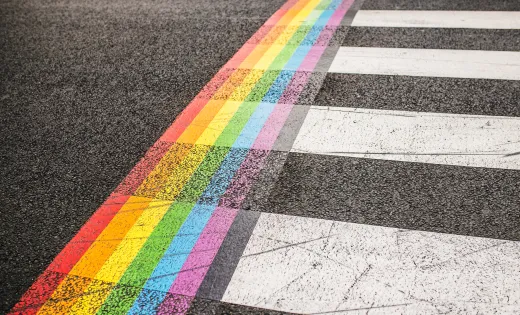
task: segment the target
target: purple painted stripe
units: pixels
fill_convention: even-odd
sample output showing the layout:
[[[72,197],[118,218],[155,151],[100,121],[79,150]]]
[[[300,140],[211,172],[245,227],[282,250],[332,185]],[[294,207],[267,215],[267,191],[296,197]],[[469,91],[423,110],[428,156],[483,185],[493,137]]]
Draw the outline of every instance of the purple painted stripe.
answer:
[[[313,46],[307,55],[303,63],[302,63],[298,69],[298,71],[312,71],[322,55],[326,48],[326,46]]]
[[[280,99],[280,103],[291,104],[291,105],[296,103],[311,74],[311,72],[297,72],[295,76],[293,76],[292,80],[287,88],[284,92]]]
[[[312,47],[281,97],[278,103],[269,117],[252,147],[252,149],[259,150],[271,150],[289,114],[300,95],[316,65],[324,52],[332,36],[330,30],[334,33],[348,9],[355,0],[345,0],[341,6],[342,10],[337,10],[332,16],[317,40],[321,45]],[[268,154],[257,154],[253,151],[250,151],[234,177],[220,204],[239,208],[249,190],[261,169],[262,169]]]
[[[332,27],[328,26],[323,29],[323,30],[320,34],[314,45],[317,46],[327,46],[331,39],[337,27]]]
[[[257,137],[251,149],[262,150],[271,150],[277,137],[287,118],[293,106],[292,104],[277,104],[273,111],[269,117],[260,133]],[[251,166],[245,165],[249,167]]]
[[[269,117],[261,131],[231,182],[224,196],[232,196],[229,200],[235,210],[239,208],[252,184],[262,168],[289,114],[307,82],[311,73],[319,60],[331,38],[329,29],[325,28],[323,34],[320,34],[321,40],[316,41],[324,46],[313,46],[298,69],[297,74],[292,79],[278,103]],[[169,293],[172,298],[164,300],[159,309],[157,314],[170,314],[174,309],[184,305],[189,308],[189,302],[179,303],[178,296],[190,297],[195,295],[207,272],[238,211],[223,207],[218,207],[200,236],[174,283],[170,288]],[[342,9],[335,12],[326,24],[335,31],[346,11]],[[348,8],[354,0],[347,0],[342,3],[342,7]]]
[[[250,150],[231,182],[226,192],[221,199],[219,205],[240,210],[243,201],[244,201],[251,186],[257,180],[260,170],[263,169],[264,163],[271,150]]]
[[[344,0],[337,9],[338,10],[344,11],[346,12],[351,6],[355,1],[356,0]],[[344,12],[343,14],[345,14]]]
[[[217,207],[200,236],[170,289],[168,293],[190,296],[194,296],[203,280],[205,275],[218,251],[238,211],[239,210],[225,208],[221,207]]]
[[[176,314],[178,315],[187,313],[191,305],[191,303],[195,297],[193,296],[176,295],[172,294],[166,294],[166,296],[156,312],[156,315],[171,315]]]

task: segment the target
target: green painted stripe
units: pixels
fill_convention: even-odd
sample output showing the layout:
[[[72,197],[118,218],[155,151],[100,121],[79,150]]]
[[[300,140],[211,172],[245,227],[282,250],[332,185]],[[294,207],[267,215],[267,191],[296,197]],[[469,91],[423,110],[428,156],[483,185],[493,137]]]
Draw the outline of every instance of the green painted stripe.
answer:
[[[271,70],[264,73],[246,99],[240,106],[213,146],[208,152],[199,166],[184,187],[174,203],[154,230],[107,299],[97,313],[105,315],[108,311],[118,313],[127,313],[140,293],[144,284],[152,273],[194,205],[196,200],[201,196],[242,130],[279,74],[281,70]],[[286,46],[275,59],[269,68],[274,68],[285,65],[289,60],[294,52],[310,30],[310,28],[302,24],[289,40],[299,45]],[[323,3],[330,3],[331,0],[324,0]]]
[[[99,314],[116,313],[126,313],[130,308],[140,292],[142,287],[150,276],[173,238],[176,234],[193,208],[194,204],[173,202],[168,211],[156,227],[126,271],[116,287],[112,291],[97,313]],[[128,287],[135,286],[135,290]]]

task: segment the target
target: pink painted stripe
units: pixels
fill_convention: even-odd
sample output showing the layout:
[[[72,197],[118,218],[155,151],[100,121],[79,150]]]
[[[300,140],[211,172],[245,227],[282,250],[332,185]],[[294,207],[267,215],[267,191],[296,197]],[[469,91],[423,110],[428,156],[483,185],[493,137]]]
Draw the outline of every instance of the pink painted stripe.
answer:
[[[170,289],[168,293],[190,296],[194,296],[203,280],[227,233],[238,211],[239,210],[217,207],[211,217],[198,239],[188,258],[184,264],[177,277]]]
[[[347,7],[346,9],[340,10],[336,10],[329,20],[328,25],[329,26],[335,26],[335,27],[339,26],[341,22],[343,17],[346,13],[348,9]],[[350,7],[354,1],[355,0],[351,0],[349,1],[345,1],[348,3],[348,7]]]
[[[313,46],[289,84],[254,142],[252,149],[261,150],[271,150],[289,114],[300,95],[317,63],[325,50],[332,36],[331,35],[331,29],[333,34],[348,9],[352,4],[354,0],[347,0],[342,3],[342,10],[337,10],[332,16],[326,26],[332,25],[332,27],[325,27],[317,42],[319,42],[324,46]],[[237,172],[225,194],[223,204],[230,205],[239,208],[249,190],[258,174],[263,167],[268,154],[263,154],[259,156],[251,150]]]
[[[260,132],[251,148],[258,150],[271,150],[274,143],[277,138],[279,133],[285,122],[293,106],[292,104],[277,104]]]
[[[298,71],[307,71],[311,72],[321,57],[321,56],[327,47],[325,46],[313,46],[308,53],[305,59],[302,63],[298,69]]]
[[[222,243],[238,211],[231,208],[217,207],[194,247],[169,291],[171,299],[167,298],[160,306],[158,314],[169,314],[181,304],[188,308],[189,303],[181,303],[177,300],[179,296],[190,297],[195,295]],[[314,46],[310,51],[298,69],[301,74],[294,77],[282,96],[283,100],[289,100],[290,104],[278,103],[269,117],[253,145],[252,149],[270,151],[294,104],[297,100],[308,80],[312,71],[326,48],[326,46]],[[236,175],[226,193],[232,195],[237,188],[236,183],[246,186],[239,189],[243,196],[247,192],[265,163],[268,154],[254,154],[250,151],[237,173],[242,175]],[[336,11],[329,21],[328,26],[338,26],[347,9]],[[237,202],[236,207],[240,205],[244,198],[241,196]],[[325,40],[320,41],[325,44],[330,41],[330,36]],[[348,8],[354,0],[347,0]],[[286,5],[293,4],[290,0]],[[232,62],[227,64],[236,66]],[[263,25],[268,25],[269,20]],[[245,46],[244,52],[248,50]]]

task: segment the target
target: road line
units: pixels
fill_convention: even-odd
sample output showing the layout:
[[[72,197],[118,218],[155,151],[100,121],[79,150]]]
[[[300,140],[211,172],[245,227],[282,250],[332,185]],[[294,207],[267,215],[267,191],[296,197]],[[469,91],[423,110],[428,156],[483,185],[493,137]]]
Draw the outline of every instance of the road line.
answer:
[[[375,314],[404,313],[436,314],[449,311],[458,312],[514,314],[520,311],[520,248],[519,242],[408,230],[273,214],[262,213],[224,295],[222,301],[232,303],[305,314],[323,314],[328,312],[342,314],[363,314],[369,310]]]
[[[520,151],[520,118],[493,116],[461,115],[403,111],[391,111],[337,107],[311,107],[291,151],[295,152],[402,161],[491,168],[520,169],[520,157],[508,156]]]
[[[481,11],[520,11],[520,3],[516,0],[502,0],[498,1],[494,0],[479,0],[475,1],[455,0],[416,1],[402,0],[366,0],[363,9],[368,10],[450,10],[454,11],[458,10]]]
[[[424,49],[386,48],[363,47],[341,47],[338,52],[328,72],[341,73],[420,76],[463,78],[499,79],[507,80],[520,80],[520,52],[488,51],[456,50]]]
[[[74,312],[92,314],[102,307],[101,312],[126,312],[135,298],[135,306],[141,309],[144,298],[146,310],[138,310],[153,313],[162,309],[159,305],[185,263],[195,261],[190,255],[191,250],[205,245],[197,243],[205,229],[227,187],[248,155],[248,149],[227,147],[220,151],[215,145],[233,145],[245,127],[249,128],[241,139],[242,143],[254,144],[254,132],[261,132],[260,125],[267,123],[277,101],[291,84],[295,71],[283,69],[289,60],[290,67],[296,67],[298,63],[311,65],[318,60],[324,48],[315,49],[314,44],[322,31],[339,23],[350,3],[337,0],[302,0],[286,6],[267,22],[275,22],[284,28],[273,27],[256,34],[274,35],[277,39],[273,45],[257,45],[253,50],[247,43],[228,64],[233,66],[234,70],[223,68],[201,92],[159,140],[152,160],[142,162],[146,167],[133,173],[132,182],[119,188],[134,193],[82,256],[65,278],[56,280],[54,293],[46,302],[40,313]],[[170,220],[180,225],[177,232],[165,234],[171,242],[164,257],[165,242],[157,242],[149,237],[164,234],[164,223]],[[149,290],[141,291],[142,286],[148,287],[143,281],[161,278],[159,282],[163,292],[156,292],[153,301]],[[161,271],[159,258],[170,258],[177,255],[174,265],[163,263],[168,269]],[[186,290],[195,290],[202,280],[199,274],[191,284]],[[246,62],[253,62],[262,69],[239,69]],[[191,298],[178,300],[185,312]],[[36,312],[39,307],[20,302],[25,311],[30,308]],[[96,260],[92,265],[83,266],[87,258]],[[203,258],[212,261],[215,254],[209,254]],[[175,209],[179,210],[178,216],[170,217]],[[138,205],[136,197],[147,201]],[[153,273],[166,276],[155,278]],[[263,101],[273,105],[261,106]],[[323,40],[317,46],[327,45]],[[156,261],[145,261],[148,257]],[[169,304],[172,295],[168,294]]]
[[[152,200],[148,198],[131,196],[110,221],[96,239],[91,241],[91,245],[70,271],[67,277],[56,289],[53,294],[40,309],[38,314],[53,314],[58,310],[68,311],[74,304],[83,291],[89,287],[91,281],[85,281],[82,279],[78,283],[76,276],[84,277],[87,279],[93,279],[98,271],[123,239],[127,231],[130,229]],[[64,298],[70,295],[75,296],[75,298]]]
[[[207,274],[200,286],[197,292],[197,296],[214,300],[221,300],[223,296],[237,264],[246,246],[248,240],[256,224],[260,214],[259,212],[247,211],[240,210],[237,214],[235,220],[231,226],[227,235],[215,258],[214,262],[209,269]]]
[[[194,117],[198,110],[202,109],[201,103],[197,98],[188,107],[179,117],[169,130],[165,134],[160,140],[165,141],[163,140],[175,141],[175,138],[181,134],[176,130],[183,130],[182,127],[186,125],[188,121]],[[16,310],[19,305],[23,307],[28,307],[28,304],[35,304],[39,305],[44,304],[36,300],[29,301],[23,300],[12,310]],[[40,286],[44,284],[35,283],[36,287],[30,289],[33,291],[40,291]],[[39,309],[34,307],[30,309],[32,312],[36,312]],[[220,80],[222,71],[215,77]],[[211,81],[208,85],[209,86],[215,82]],[[58,285],[59,281],[55,284]],[[68,250],[67,253],[71,253]],[[148,160],[145,162],[149,162]]]
[[[221,169],[224,173],[223,175],[227,176],[226,173],[232,176],[236,172],[239,165],[234,161],[242,161],[243,159],[238,155],[231,159],[229,154],[226,160],[230,157],[229,162],[223,162]],[[209,192],[205,192],[201,198],[204,199],[210,198],[210,203],[218,201],[218,199],[215,199],[215,196],[221,196],[224,192],[225,187],[220,184],[211,184],[207,187],[210,188],[214,186],[215,190],[210,189]],[[148,304],[146,309],[143,308],[144,303],[137,299],[134,305],[134,312],[149,312],[152,310],[148,308],[151,304]],[[221,180],[214,182],[217,183],[226,182],[232,178],[228,178],[225,180]],[[176,279],[174,274],[170,281],[172,281]],[[151,284],[155,289],[157,289],[156,284]],[[227,163],[230,166],[223,166]],[[166,301],[164,303],[168,304],[170,302]],[[162,290],[161,286],[158,290]],[[179,246],[175,246],[174,249],[175,249]],[[142,298],[147,299],[147,296]],[[173,268],[174,271],[177,268]],[[263,92],[263,94],[267,92]],[[207,197],[204,196],[207,195]]]
[[[169,180],[162,192],[158,194],[159,198],[164,198],[168,200],[173,200],[179,194],[191,175],[198,167],[205,157],[210,147],[202,148],[200,152],[199,147],[195,145],[192,157],[188,156],[181,164],[187,164],[183,167],[180,167],[178,174],[170,172]],[[234,118],[236,113],[243,107],[240,102],[228,101],[224,105],[219,111],[197,141],[198,144],[203,143],[210,145],[218,142],[217,139],[221,139],[223,131],[225,131],[230,119]],[[262,77],[263,73],[256,71],[252,77],[250,72],[235,91],[231,94],[230,99],[239,99],[245,96],[234,97],[234,95],[248,95],[255,83]],[[207,221],[202,214],[207,212],[197,212],[194,207],[194,213],[200,215],[196,219],[201,219],[203,223],[199,226],[204,226]],[[97,297],[98,302],[106,299]],[[83,305],[90,305],[93,303],[83,303]],[[246,90],[241,90],[241,87],[246,87]],[[235,130],[235,134],[240,132],[240,130]],[[149,305],[153,308],[153,302]],[[236,135],[229,135],[236,138]],[[188,216],[187,221],[188,219],[193,216]],[[313,5],[311,3],[306,5]],[[171,243],[176,245],[178,243]],[[188,129],[185,133],[189,132]]]
[[[352,26],[379,27],[409,27],[432,28],[466,28],[489,29],[520,29],[520,12],[500,11],[420,11],[395,10],[360,10],[352,22]]]

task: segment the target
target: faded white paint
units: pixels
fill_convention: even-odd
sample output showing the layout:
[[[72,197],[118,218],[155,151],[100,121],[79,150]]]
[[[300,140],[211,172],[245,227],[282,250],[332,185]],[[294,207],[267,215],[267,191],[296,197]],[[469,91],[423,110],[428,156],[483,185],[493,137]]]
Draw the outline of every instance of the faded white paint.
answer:
[[[483,116],[382,110],[335,107],[324,107],[312,106],[298,134],[291,151],[296,152],[333,155],[402,161],[480,167],[512,169],[520,169],[520,117]]]
[[[491,29],[520,29],[520,12],[508,11],[417,11],[395,10],[361,10],[357,12],[351,26],[386,27],[406,27],[429,28],[468,28]]]
[[[465,78],[520,80],[520,52],[464,50],[432,49],[378,48],[374,47],[341,47],[335,57],[328,72],[360,74],[398,75],[419,76]]]
[[[520,314],[520,242],[406,230],[299,217],[262,213],[225,293],[222,301],[233,303],[304,314],[367,314],[414,314]]]

